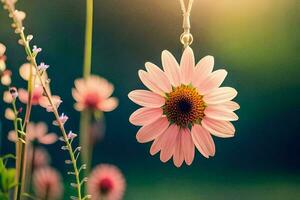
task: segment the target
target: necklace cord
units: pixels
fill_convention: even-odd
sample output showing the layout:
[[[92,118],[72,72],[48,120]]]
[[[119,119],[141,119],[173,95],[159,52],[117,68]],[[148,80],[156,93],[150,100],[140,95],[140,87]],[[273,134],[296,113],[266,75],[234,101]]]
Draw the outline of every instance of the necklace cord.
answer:
[[[183,27],[182,25],[184,32],[181,34],[180,39],[181,43],[184,45],[184,49],[185,48],[192,44],[193,40],[193,37],[191,33],[190,32],[191,27],[190,22],[190,15],[192,7],[194,0],[189,0],[187,8],[186,8],[184,0],[178,0],[180,1],[181,9],[183,13]]]

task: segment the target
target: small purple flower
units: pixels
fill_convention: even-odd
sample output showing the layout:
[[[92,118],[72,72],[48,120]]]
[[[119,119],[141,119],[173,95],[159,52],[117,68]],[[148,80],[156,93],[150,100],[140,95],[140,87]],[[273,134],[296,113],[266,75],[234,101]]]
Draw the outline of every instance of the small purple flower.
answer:
[[[71,131],[68,133],[68,139],[73,139],[78,136],[76,135],[78,134],[76,134]]]
[[[37,69],[40,71],[44,71],[48,69],[49,67],[49,65],[47,65],[43,62],[41,62],[40,65],[37,66]]]
[[[53,125],[58,126],[59,126],[59,123],[60,121],[61,124],[63,124],[68,120],[68,116],[66,116],[63,112],[62,114],[59,118],[59,121],[58,123],[58,121],[56,120],[53,121]]]
[[[34,45],[32,50],[34,54],[38,54],[39,53],[42,51],[42,48],[39,48],[35,45]]]

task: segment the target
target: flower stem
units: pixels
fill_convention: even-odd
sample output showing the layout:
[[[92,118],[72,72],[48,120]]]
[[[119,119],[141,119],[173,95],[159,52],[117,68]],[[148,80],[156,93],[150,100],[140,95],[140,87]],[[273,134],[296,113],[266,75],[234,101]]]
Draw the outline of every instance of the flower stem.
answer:
[[[91,167],[91,152],[92,148],[90,148],[90,126],[90,122],[91,114],[88,110],[84,110],[86,111],[81,112],[80,117],[80,146],[84,147],[83,148],[82,153],[83,164],[84,162],[86,165],[85,176],[87,176],[90,171]]]
[[[91,67],[92,49],[92,42],[93,24],[93,0],[86,0],[86,18],[85,37],[85,44],[84,55],[83,72],[83,76],[84,78],[88,78],[90,75],[91,71]]]
[[[16,174],[15,179],[17,184],[19,180],[20,163],[20,146],[21,141],[17,139],[16,143],[15,141],[16,149],[16,159],[15,163],[16,167]],[[15,117],[13,122],[14,126],[14,130],[17,137],[18,138],[19,138],[18,133],[18,124],[17,117],[18,113],[16,107],[16,99],[14,99],[12,103],[14,115]],[[16,187],[15,186],[14,195],[15,199],[16,199],[18,191],[19,185],[18,183]]]
[[[85,38],[84,60],[83,67],[83,77],[86,79],[90,76],[91,72],[91,68],[92,48],[92,44],[93,22],[93,0],[86,0],[86,17]],[[91,112],[87,110],[81,112],[80,119],[80,144],[83,148],[82,153],[82,159],[84,163],[86,163],[87,167],[85,171],[85,177],[89,173],[91,164],[92,154],[91,152],[92,148],[89,148],[90,144],[90,136],[89,129],[91,117]]]

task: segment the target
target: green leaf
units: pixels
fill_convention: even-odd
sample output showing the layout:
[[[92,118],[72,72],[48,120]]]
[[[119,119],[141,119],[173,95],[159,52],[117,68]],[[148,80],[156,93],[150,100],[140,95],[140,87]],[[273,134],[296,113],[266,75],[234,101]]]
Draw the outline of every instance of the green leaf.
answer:
[[[8,190],[12,188],[16,185],[15,174],[16,174],[16,170],[13,168],[11,168],[7,170],[7,176]]]
[[[7,169],[4,169],[1,174],[1,187],[4,192],[8,192],[9,188],[10,189],[16,185],[15,182],[15,169],[11,168]]]
[[[8,200],[9,199],[8,196],[9,196],[8,193],[4,193],[0,191],[0,199],[3,200]]]
[[[3,162],[3,160],[4,159],[0,158],[0,175],[4,169],[5,171],[5,166]]]

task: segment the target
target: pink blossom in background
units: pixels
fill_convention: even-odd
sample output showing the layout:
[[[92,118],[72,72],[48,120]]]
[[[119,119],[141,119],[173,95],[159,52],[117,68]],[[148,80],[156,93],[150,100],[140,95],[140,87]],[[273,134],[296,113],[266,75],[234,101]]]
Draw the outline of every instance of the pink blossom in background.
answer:
[[[57,135],[54,133],[46,133],[48,132],[48,128],[46,124],[44,122],[40,122],[36,123],[30,122],[27,127],[26,140],[31,142],[36,140],[38,142],[42,144],[46,144],[46,145],[55,143],[58,139]],[[15,132],[16,131],[10,131],[8,135],[8,139],[11,141],[15,142],[17,140],[17,136]]]
[[[47,166],[50,162],[50,157],[48,153],[45,148],[40,147],[38,147],[34,149],[34,156],[33,153],[33,149],[31,148],[29,148],[28,156],[27,158],[29,162],[32,162],[32,166],[35,170],[36,169]]]
[[[97,166],[96,166],[93,170],[89,177],[87,184],[88,193],[92,196],[91,200],[98,200],[102,199],[111,200],[118,200],[122,199],[123,196],[125,191],[125,180],[122,173],[121,172],[116,166],[107,164],[101,164]]]
[[[40,98],[39,101],[39,105],[44,108],[45,108],[47,112],[53,112],[53,108],[49,102],[48,98],[44,96]],[[57,110],[58,108],[62,102],[61,98],[59,96],[55,95],[53,95],[52,98],[53,103],[56,108]]]
[[[83,79],[83,78],[75,80],[75,88],[72,89],[72,95],[76,102],[74,106],[76,110],[80,111],[88,109],[95,111],[100,110],[98,111],[108,112],[114,110],[118,105],[118,100],[114,97],[110,97],[112,94],[114,90],[114,86],[105,79],[98,76],[92,75],[86,79]]]
[[[149,153],[153,155],[161,151],[160,156],[161,161],[166,162],[173,157],[173,161],[176,166],[180,167],[184,161],[189,165],[193,162],[194,156],[195,146],[204,157],[208,158],[215,155],[215,145],[211,135],[224,138],[233,137],[235,132],[235,128],[230,121],[238,120],[238,116],[233,112],[239,108],[239,105],[231,100],[237,95],[237,91],[233,88],[229,87],[220,87],[227,74],[226,70],[222,69],[213,72],[214,60],[213,56],[207,56],[202,59],[195,65],[194,53],[190,47],[187,47],[183,53],[180,64],[179,65],[172,54],[166,50],[162,52],[162,63],[164,71],[152,63],[147,62],[145,65],[147,71],[139,70],[139,76],[144,85],[151,90],[135,90],[129,93],[129,98],[134,102],[143,107],[134,112],[130,117],[130,122],[135,125],[142,126],[139,130],[136,136],[137,140],[141,143],[145,143],[154,140]]]
[[[43,167],[34,171],[33,176],[33,189],[35,193],[36,196],[41,199],[53,200],[57,200],[62,198],[63,192],[63,185],[61,181],[61,177],[59,173],[54,169],[49,167]]]
[[[90,127],[90,144],[95,144],[97,142],[102,140],[105,134],[105,129],[106,129],[105,125],[104,118],[102,118],[98,120],[93,122]]]
[[[32,100],[31,98],[32,104],[33,105],[39,105],[39,102],[43,96],[43,88],[41,86],[38,86],[34,87],[32,94]],[[19,99],[22,103],[27,104],[28,100],[28,91],[24,89],[20,88],[19,90],[18,88],[19,98]]]

